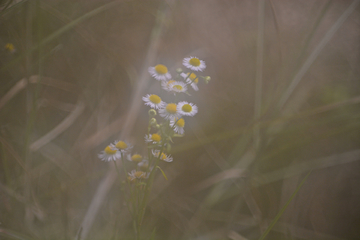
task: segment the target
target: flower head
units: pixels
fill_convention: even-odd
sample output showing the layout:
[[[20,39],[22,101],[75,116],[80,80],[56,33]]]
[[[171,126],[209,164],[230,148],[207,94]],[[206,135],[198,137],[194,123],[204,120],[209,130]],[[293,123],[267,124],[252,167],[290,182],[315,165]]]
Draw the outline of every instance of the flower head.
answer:
[[[192,88],[196,91],[198,91],[198,85],[197,87],[198,82],[198,78],[196,74],[194,73],[182,73],[180,74],[188,84],[190,84]]]
[[[146,105],[150,106],[151,108],[158,109],[164,106],[166,103],[162,101],[160,97],[154,94],[148,94],[144,97],[142,97],[142,98]]]
[[[107,146],[98,156],[102,161],[116,161],[116,160],[121,158],[121,155],[118,149],[117,149],[111,144]]]
[[[154,67],[149,67],[148,70],[149,72],[156,80],[163,81],[170,79],[171,79],[171,75],[168,71],[167,67],[166,66],[162,64],[159,64]]]
[[[185,58],[183,60],[183,64],[185,67],[194,71],[203,71],[206,67],[206,65],[204,61],[192,56],[191,57]]]
[[[145,141],[148,142],[155,144],[159,144],[161,140],[161,136],[158,134],[157,133],[153,134],[145,135]]]
[[[178,112],[182,115],[189,116],[194,116],[198,111],[198,109],[196,105],[192,103],[189,103],[185,101],[181,101],[183,102],[179,102],[177,108]]]
[[[130,153],[127,157],[128,160],[131,161],[139,163],[140,162],[144,159],[143,158],[140,154],[136,154],[130,155]]]
[[[133,170],[129,173],[128,174],[128,179],[131,183],[132,182],[137,179],[144,179],[148,178],[149,174],[145,173],[147,172]]]
[[[181,92],[185,92],[187,91],[187,87],[185,83],[184,82],[176,81],[171,83],[170,83],[168,87],[167,91],[180,93]]]
[[[183,118],[179,118],[181,119],[176,119],[170,120],[170,127],[172,127],[176,133],[181,134],[181,135],[184,134],[184,128],[185,122]]]
[[[161,160],[167,162],[171,162],[173,161],[173,157],[170,156],[172,155],[166,155],[166,154],[162,152],[160,158],[159,157],[160,151],[161,150],[156,150],[152,149],[152,153],[154,157],[158,158]]]
[[[128,142],[124,141],[115,141],[113,145],[116,149],[117,148],[120,152],[125,153],[129,152],[132,148],[132,147]]]
[[[168,120],[171,120],[175,118],[179,118],[181,116],[178,110],[178,108],[176,104],[174,103],[169,103],[164,107],[160,109],[159,108],[159,112],[160,116]]]
[[[167,91],[170,91],[170,86],[171,84],[177,82],[174,80],[171,80],[167,81],[162,81],[161,84],[162,88]]]
[[[142,161],[137,164],[141,169],[147,169],[149,166],[149,161],[145,159],[142,160]]]

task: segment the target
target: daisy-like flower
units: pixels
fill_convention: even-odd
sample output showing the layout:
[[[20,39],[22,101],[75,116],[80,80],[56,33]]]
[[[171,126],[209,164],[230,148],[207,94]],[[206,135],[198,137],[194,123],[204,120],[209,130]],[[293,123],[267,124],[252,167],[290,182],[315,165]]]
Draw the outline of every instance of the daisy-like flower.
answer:
[[[175,132],[182,135],[183,133],[184,135],[184,128],[185,122],[183,118],[178,119],[170,120],[170,127],[173,127]]]
[[[142,97],[142,98],[146,105],[150,106],[151,108],[158,109],[164,106],[166,103],[162,101],[160,97],[154,94],[148,94],[144,97]]]
[[[136,154],[130,155],[130,153],[127,157],[128,160],[130,161],[139,163],[140,162],[144,159],[143,158],[140,154]]]
[[[112,145],[108,145],[98,156],[102,161],[116,161],[116,160],[121,158],[121,155],[118,149],[117,149],[111,144]]]
[[[171,80],[167,81],[162,81],[161,84],[162,88],[167,91],[170,91],[170,86],[171,84],[177,82],[174,80]]]
[[[181,73],[180,75],[185,79],[187,83],[191,85],[192,88],[196,91],[198,91],[198,85],[197,87],[198,81],[198,77],[195,75],[197,74],[191,73],[192,74],[188,73]]]
[[[149,161],[145,159],[142,160],[142,161],[137,164],[140,168],[145,169],[147,169],[149,166]]]
[[[160,160],[167,162],[171,162],[173,161],[173,157],[170,156],[172,155],[166,155],[165,153],[161,153]],[[156,150],[152,149],[152,153],[154,157],[158,158],[160,153],[160,150]]]
[[[120,152],[125,153],[129,152],[132,148],[132,147],[128,142],[124,141],[115,141],[113,145],[116,149],[117,148]]]
[[[147,172],[133,170],[129,173],[128,174],[128,179],[131,183],[132,182],[136,179],[145,179],[147,178],[149,174],[145,173]]]
[[[177,108],[178,112],[182,115],[189,116],[194,116],[198,111],[198,109],[196,105],[192,103],[189,103],[185,101],[181,101],[183,102],[179,102]]]
[[[190,56],[192,57],[184,58],[183,60],[183,64],[185,67],[190,69],[194,71],[203,71],[206,67],[206,65],[204,61],[199,59],[196,57]]]
[[[154,67],[149,67],[148,70],[151,75],[157,80],[161,81],[165,81],[169,79],[171,79],[171,75],[168,71],[167,67],[166,66],[162,64],[159,64]]]
[[[178,108],[176,104],[174,103],[169,103],[164,107],[159,109],[159,112],[160,116],[168,120],[171,120],[175,118],[179,118],[181,115],[178,110]]]
[[[169,84],[168,92],[169,91],[174,92],[178,92],[178,93],[182,92],[186,92],[187,91],[187,87],[185,83],[184,82],[176,81],[174,82]]]
[[[161,136],[160,135],[155,133],[156,134],[153,134],[145,135],[145,141],[148,142],[155,144],[159,144],[161,140]]]

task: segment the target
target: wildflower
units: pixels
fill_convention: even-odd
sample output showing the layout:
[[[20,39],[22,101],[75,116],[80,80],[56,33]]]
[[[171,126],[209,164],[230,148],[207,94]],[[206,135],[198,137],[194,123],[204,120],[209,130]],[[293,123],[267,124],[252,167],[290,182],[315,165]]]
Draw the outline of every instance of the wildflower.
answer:
[[[192,57],[184,58],[183,60],[183,64],[185,67],[190,69],[194,71],[203,71],[206,67],[206,65],[204,61],[199,59],[195,57],[190,56]]]
[[[182,115],[189,116],[194,116],[198,111],[198,109],[196,105],[192,103],[189,103],[185,101],[181,101],[183,102],[179,102],[177,108],[178,112]]]
[[[16,51],[15,46],[11,43],[7,43],[5,46],[5,49],[11,53],[17,52]]]
[[[128,174],[128,180],[131,182],[135,180],[136,179],[145,179],[147,178],[149,174],[145,173],[147,172],[133,170],[129,173]]]
[[[148,142],[155,144],[159,144],[161,140],[161,136],[158,134],[148,134],[150,135],[145,135],[145,141]]]
[[[145,169],[147,169],[149,166],[149,161],[145,159],[142,160],[142,161],[137,164],[140,168]]]
[[[115,141],[113,145],[114,145],[114,147],[118,149],[120,152],[124,153],[129,152],[132,148],[132,147],[128,142],[124,141]]]
[[[144,97],[142,97],[142,98],[146,105],[150,106],[151,108],[158,109],[164,106],[166,103],[162,101],[160,97],[154,94],[148,94]]]
[[[158,158],[161,160],[165,161],[166,162],[171,162],[173,161],[173,157],[169,156],[171,155],[166,155],[165,153],[161,153],[161,154],[160,158],[159,158],[160,150],[156,150],[152,149],[152,153],[154,157]]]
[[[195,75],[197,74],[191,73],[192,74],[188,73],[181,73],[180,75],[185,79],[187,83],[191,85],[192,88],[196,91],[198,91],[198,85],[197,87],[198,81],[198,77]]]
[[[170,84],[169,87],[169,91],[181,93],[179,92],[185,92],[187,91],[187,87],[185,83],[183,82],[176,81],[176,82]]]
[[[162,81],[161,84],[162,88],[167,91],[170,91],[171,85],[172,84],[176,82],[175,80],[171,80],[167,81]]]
[[[185,122],[183,118],[179,118],[181,119],[176,119],[170,120],[170,127],[172,127],[176,133],[181,134],[181,135],[184,134],[184,128]]]
[[[154,67],[149,67],[148,70],[151,75],[157,80],[161,81],[165,81],[169,79],[171,79],[171,75],[168,71],[167,67],[165,65],[159,64]]]
[[[143,158],[140,154],[136,154],[130,155],[130,153],[127,157],[128,160],[131,161],[139,163],[140,162],[144,159]]]
[[[108,145],[98,156],[102,161],[112,161],[110,160],[116,161],[116,160],[121,158],[121,155],[119,151],[111,144],[112,145]]]
[[[179,118],[181,116],[178,110],[178,108],[176,104],[174,103],[169,103],[164,107],[160,109],[159,108],[159,112],[160,116],[168,120],[174,119],[175,118]]]

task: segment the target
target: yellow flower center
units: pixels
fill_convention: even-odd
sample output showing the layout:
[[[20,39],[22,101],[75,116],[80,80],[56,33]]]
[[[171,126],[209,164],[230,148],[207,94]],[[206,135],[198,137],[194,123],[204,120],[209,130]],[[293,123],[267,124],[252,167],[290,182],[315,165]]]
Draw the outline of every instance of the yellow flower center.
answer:
[[[182,128],[184,127],[185,123],[184,119],[182,118],[180,118],[176,123],[176,125]]]
[[[138,178],[145,178],[145,173],[141,171],[136,171],[134,174],[135,177]]]
[[[165,153],[162,153],[160,159],[161,160],[165,160],[167,157]]]
[[[184,104],[182,107],[182,111],[187,112],[191,112],[192,110],[192,106],[189,104]]]
[[[112,155],[116,153],[117,152],[116,148],[114,151],[110,146],[107,146],[104,151],[106,154]]]
[[[189,63],[193,66],[199,66],[200,64],[200,60],[197,58],[191,58],[189,61]]]
[[[149,98],[149,99],[152,103],[159,104],[161,102],[161,98],[159,96],[152,94],[154,95],[150,95]]]
[[[175,83],[175,80],[170,80],[167,82],[167,86],[168,86],[173,83]]]
[[[142,156],[139,154],[134,154],[133,156],[132,154],[131,160],[135,162],[141,162],[142,160]]]
[[[159,64],[155,66],[155,71],[159,74],[166,74],[168,71],[167,67],[165,65]]]
[[[183,90],[183,87],[180,85],[174,85],[173,88],[179,90],[179,91]]]
[[[161,136],[158,134],[152,134],[151,139],[156,142],[160,142],[161,140]]]
[[[173,103],[169,103],[168,105],[167,103],[166,110],[167,112],[173,114],[177,112],[177,105]]]
[[[119,141],[115,146],[117,147],[115,148],[122,149],[126,149],[128,147],[126,143],[123,141]]]
[[[191,73],[189,77],[191,80],[192,81],[197,84],[198,83],[198,79],[196,75],[197,74]]]

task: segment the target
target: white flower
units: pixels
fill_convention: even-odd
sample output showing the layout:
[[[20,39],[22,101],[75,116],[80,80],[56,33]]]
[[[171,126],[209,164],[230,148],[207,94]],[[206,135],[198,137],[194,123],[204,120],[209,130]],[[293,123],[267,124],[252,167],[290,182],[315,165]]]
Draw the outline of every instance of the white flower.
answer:
[[[164,107],[159,109],[159,112],[160,116],[168,120],[171,120],[175,118],[179,118],[181,116],[179,112],[178,111],[177,105],[174,103],[169,103]]]
[[[136,179],[144,179],[148,178],[149,174],[150,173],[148,173],[141,171],[132,170],[129,174],[128,172],[128,180],[131,182],[135,180]]]
[[[156,134],[153,134],[145,135],[145,141],[148,142],[155,144],[159,144],[161,140],[161,136],[160,135],[155,133]]]
[[[158,109],[166,105],[166,103],[162,101],[160,97],[154,94],[148,94],[144,97],[142,97],[142,98],[146,105],[150,106],[151,108]]]
[[[172,162],[173,160],[173,158],[169,155],[164,154],[166,153],[161,153],[160,160],[162,160],[166,162]],[[160,153],[160,150],[156,150],[152,149],[152,153],[154,157],[158,158]]]
[[[182,115],[189,116],[194,116],[198,111],[198,109],[196,105],[192,103],[189,103],[185,101],[181,101],[183,102],[179,102],[177,108],[178,112]]]
[[[183,118],[178,119],[170,120],[170,127],[172,127],[176,133],[181,134],[181,135],[184,134],[184,128],[185,122]]]
[[[177,82],[174,80],[171,80],[167,81],[162,81],[161,84],[162,88],[167,91],[171,91],[170,89],[171,85],[170,87],[171,84]]]
[[[131,154],[127,155],[127,159],[130,161],[136,162],[138,163],[142,161],[143,159],[143,158],[140,154],[136,154],[130,155]]]
[[[176,81],[171,83],[170,82],[168,89],[168,91],[180,93],[181,92],[185,92],[187,91],[187,87],[185,83],[184,82]]]
[[[204,61],[203,60],[199,60],[198,58],[191,56],[192,57],[184,58],[183,61],[183,65],[188,68],[194,71],[203,71],[206,67],[206,65]]]
[[[121,155],[119,150],[115,148],[116,147],[111,144],[110,144],[97,156],[103,161],[116,161],[117,159],[121,159]]]
[[[180,75],[182,76],[187,83],[191,85],[192,88],[196,91],[198,91],[198,85],[197,87],[198,81],[199,78],[195,75],[197,74],[191,73],[192,74],[188,73],[181,73]]]
[[[149,67],[148,70],[149,72],[156,80],[163,81],[170,79],[171,79],[171,75],[168,71],[167,67],[165,65],[159,64],[154,67]]]
[[[120,152],[125,153],[129,152],[132,148],[132,146],[126,141],[115,141],[114,144],[111,144],[116,148],[120,151]]]
[[[137,165],[143,169],[147,169],[149,166],[149,161],[145,159],[142,160],[142,161],[137,164]]]

